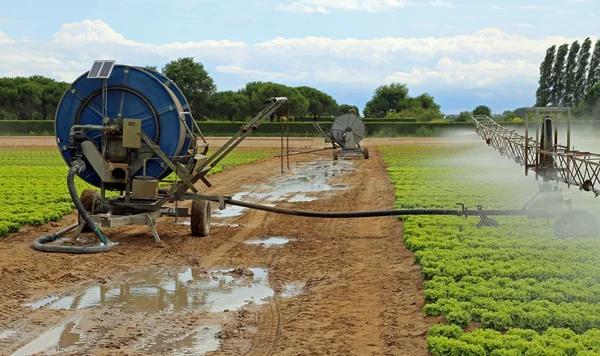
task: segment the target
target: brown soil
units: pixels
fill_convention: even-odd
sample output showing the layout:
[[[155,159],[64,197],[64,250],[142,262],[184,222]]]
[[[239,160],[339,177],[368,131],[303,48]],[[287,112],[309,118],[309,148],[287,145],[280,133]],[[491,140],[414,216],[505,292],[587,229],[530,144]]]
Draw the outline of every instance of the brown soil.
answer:
[[[0,355],[8,355],[53,326],[76,313],[86,320],[78,326],[78,332],[92,336],[72,354],[149,354],[140,346],[166,331],[184,331],[207,325],[220,325],[221,348],[213,354],[226,355],[314,355],[329,354],[360,355],[426,355],[426,332],[437,320],[422,313],[422,278],[410,252],[403,245],[401,224],[395,217],[360,219],[313,219],[273,214],[247,209],[242,215],[227,220],[242,227],[212,226],[210,237],[202,238],[191,237],[188,226],[173,223],[173,219],[161,218],[157,226],[162,242],[157,246],[146,226],[129,226],[105,230],[110,239],[119,244],[109,253],[92,255],[69,255],[40,253],[30,248],[32,239],[49,231],[55,231],[76,221],[76,214],[39,228],[27,227],[0,240],[0,332],[13,329],[17,333],[8,338],[0,338]],[[269,272],[268,280],[276,294],[265,305],[251,305],[239,311],[212,313],[196,310],[184,313],[123,314],[106,306],[81,311],[38,309],[34,310],[22,304],[50,295],[76,293],[91,283],[111,286],[127,272],[146,269],[153,266],[196,266],[207,269],[217,266],[240,268],[265,267]],[[372,146],[370,160],[358,159],[353,161],[358,171],[333,177],[333,183],[349,185],[347,190],[317,193],[318,201],[298,203],[278,203],[282,208],[301,205],[301,209],[320,211],[346,211],[388,209],[394,206],[394,190],[386,174],[380,153]],[[231,194],[241,191],[244,185],[264,183],[280,175],[279,159],[268,160],[231,168],[211,177],[213,188],[202,190],[216,194]],[[265,236],[286,236],[295,240],[277,249],[241,243],[245,240]],[[304,285],[300,295],[283,299],[279,294],[288,282],[299,282]],[[296,156],[291,161],[314,159],[306,156]]]

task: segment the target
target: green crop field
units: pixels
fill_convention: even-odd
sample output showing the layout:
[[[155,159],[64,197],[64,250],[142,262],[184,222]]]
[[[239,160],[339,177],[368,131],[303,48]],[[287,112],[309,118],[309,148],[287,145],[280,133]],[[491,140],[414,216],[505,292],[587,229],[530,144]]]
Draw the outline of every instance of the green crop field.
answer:
[[[68,168],[64,161],[56,149],[35,149],[1,148],[0,156],[0,236],[19,231],[20,227],[26,225],[40,225],[49,221],[56,221],[73,211],[74,205],[71,200],[66,184],[66,179]],[[248,149],[237,149],[230,154],[216,167],[210,173],[218,173],[226,167],[238,165],[266,158],[276,153],[275,150],[247,148]],[[76,179],[76,185],[78,193],[91,187],[80,179]]]
[[[434,316],[442,315],[448,324],[431,327],[428,336],[428,346],[433,355],[600,355],[600,240],[592,238],[560,239],[553,236],[553,221],[523,217],[498,217],[499,227],[476,227],[479,218],[435,217],[410,217],[404,219],[404,241],[406,246],[415,252],[414,261],[419,264],[424,280],[425,313]],[[480,203],[486,208],[519,208],[536,192],[537,186],[534,177],[527,177],[531,183],[522,184],[521,177],[512,180],[502,178],[504,167],[481,164],[484,169],[470,168],[462,153],[476,154],[476,150],[467,148],[395,147],[381,147],[388,173],[396,191],[396,208],[451,208],[459,201],[474,209]],[[462,331],[468,327],[473,332]]]

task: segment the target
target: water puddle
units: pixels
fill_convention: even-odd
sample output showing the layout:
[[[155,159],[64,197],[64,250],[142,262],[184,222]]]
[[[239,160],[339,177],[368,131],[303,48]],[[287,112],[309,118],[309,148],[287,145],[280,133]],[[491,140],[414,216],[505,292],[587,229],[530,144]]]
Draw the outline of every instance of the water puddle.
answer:
[[[0,340],[9,338],[10,337],[15,334],[16,334],[16,331],[14,330],[3,330],[5,331],[0,331]]]
[[[290,202],[311,202],[317,200],[317,198],[312,197],[308,197],[304,194],[299,194],[295,195],[287,200]]]
[[[286,237],[271,237],[269,238],[254,240],[250,240],[245,242],[246,244],[255,245],[262,245],[265,247],[279,246],[287,244],[290,241],[294,241]]]
[[[241,192],[232,196],[232,199],[250,202],[268,201],[273,202],[283,201],[296,202],[309,202],[318,199],[313,197],[307,197],[307,193],[313,193],[346,189],[348,186],[339,184],[331,185],[327,183],[329,179],[344,173],[353,172],[357,170],[352,168],[353,162],[316,161],[314,162],[299,164],[295,164],[293,168],[294,175],[286,179],[268,183],[254,189],[265,191],[263,192]],[[241,215],[246,208],[234,206],[228,206],[223,210],[216,210],[212,213],[214,218],[227,218]],[[266,204],[264,205],[276,206],[272,204]]]
[[[93,285],[81,294],[74,296],[67,296],[45,304],[49,309],[63,309],[78,310],[103,306],[119,308],[122,312],[133,313],[152,313],[166,310],[175,312],[180,311],[202,309],[214,312],[237,309],[251,302],[258,304],[264,304],[263,299],[274,295],[273,291],[268,285],[268,275],[265,269],[259,268],[253,268],[243,275],[231,274],[230,270],[220,269],[207,272],[199,268],[188,268],[178,272],[159,269],[154,269],[132,273],[126,276],[124,282],[112,286],[100,285]]]
[[[26,345],[11,355],[14,356],[20,356],[31,355],[44,352],[44,353],[60,351],[76,344],[80,339],[80,335],[72,330],[77,326],[76,322],[71,321],[66,323],[56,326],[48,330]]]
[[[218,350],[220,346],[220,342],[216,335],[221,329],[218,327],[202,327],[196,331],[185,334],[160,334],[150,343],[145,346],[143,350],[153,354],[163,354],[168,352],[171,355],[203,355],[209,352]]]
[[[301,294],[303,289],[305,285],[304,283],[296,282],[291,282],[293,283],[289,283],[285,284],[284,288],[280,295],[284,298],[292,298],[297,296]]]
[[[57,296],[49,296],[40,299],[36,301],[29,303],[25,303],[24,306],[30,307],[36,309],[40,308],[49,304],[59,299],[59,297]]]

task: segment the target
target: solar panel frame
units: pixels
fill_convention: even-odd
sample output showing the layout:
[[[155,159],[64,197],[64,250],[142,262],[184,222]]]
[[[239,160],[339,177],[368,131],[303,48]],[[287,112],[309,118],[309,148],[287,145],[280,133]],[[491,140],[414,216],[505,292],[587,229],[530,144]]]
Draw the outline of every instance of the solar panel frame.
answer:
[[[95,60],[88,74],[87,78],[92,79],[108,79],[113,69],[116,62],[115,60]]]

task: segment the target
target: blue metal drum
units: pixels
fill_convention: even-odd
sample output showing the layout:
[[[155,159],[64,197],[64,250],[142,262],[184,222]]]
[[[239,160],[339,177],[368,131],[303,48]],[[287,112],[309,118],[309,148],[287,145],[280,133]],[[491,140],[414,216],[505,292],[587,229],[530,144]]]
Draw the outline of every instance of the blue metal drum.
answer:
[[[106,97],[103,99],[103,79],[87,79],[87,72],[74,81],[63,96],[58,106],[55,121],[55,132],[59,149],[68,166],[71,161],[71,153],[68,147],[69,133],[73,125],[102,125],[113,119],[137,119],[142,121],[142,129],[160,148],[170,158],[180,156],[186,153],[191,142],[184,122],[191,122],[191,117],[183,113],[190,108],[180,90],[172,84],[168,87],[165,83],[169,80],[161,74],[153,71],[127,65],[115,65],[110,77],[106,80]],[[147,162],[145,175],[157,179],[163,179],[171,173],[169,167],[156,156]],[[101,186],[100,178],[89,164],[86,170],[79,177],[96,188]],[[87,138],[95,143],[100,151],[103,144],[102,133],[97,130],[87,131]],[[139,172],[131,172],[133,176],[142,175],[141,168]],[[106,104],[105,111],[106,115],[103,114],[103,100]],[[183,122],[181,117],[187,117]]]

